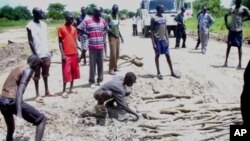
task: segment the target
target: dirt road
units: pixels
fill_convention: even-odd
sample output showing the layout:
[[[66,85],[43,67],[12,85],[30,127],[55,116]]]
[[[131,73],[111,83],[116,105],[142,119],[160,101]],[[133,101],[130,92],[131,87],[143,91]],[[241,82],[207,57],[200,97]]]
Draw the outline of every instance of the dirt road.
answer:
[[[170,38],[170,51],[174,69],[177,74],[181,75],[181,79],[176,79],[170,76],[170,72],[165,57],[161,56],[160,61],[161,67],[161,71],[164,76],[164,80],[159,80],[155,77],[156,71],[154,63],[154,53],[152,47],[150,38],[145,38],[140,36],[134,37],[131,30],[131,21],[122,21],[121,28],[121,32],[124,37],[125,43],[121,45],[121,54],[136,55],[144,58],[143,61],[144,65],[141,69],[132,65],[127,65],[120,68],[118,75],[123,75],[128,71],[132,71],[136,73],[138,77],[137,82],[133,88],[133,92],[127,100],[130,106],[141,114],[139,121],[132,121],[134,117],[130,115],[119,114],[118,119],[106,119],[106,126],[96,125],[96,119],[93,117],[82,117],[82,113],[87,110],[93,108],[96,102],[93,98],[93,93],[98,87],[92,89],[88,87],[88,66],[81,66],[81,79],[76,81],[75,88],[79,94],[72,94],[67,100],[59,96],[62,89],[62,79],[61,72],[60,55],[58,51],[54,56],[49,78],[50,90],[58,95],[57,97],[44,99],[45,104],[39,104],[34,102],[35,92],[33,82],[30,82],[24,96],[27,102],[43,112],[49,119],[44,136],[44,141],[53,141],[57,140],[68,141],[97,140],[101,141],[138,140],[177,140],[184,141],[188,140],[192,141],[213,139],[218,140],[229,140],[229,125],[242,122],[239,108],[240,96],[242,90],[244,69],[238,71],[236,68],[238,61],[237,52],[237,48],[232,48],[229,60],[229,68],[222,67],[224,60],[226,47],[225,43],[210,40],[207,55],[201,54],[201,50],[194,50],[196,40],[192,38],[187,39],[187,49],[173,49],[175,44],[175,38]],[[35,127],[26,122],[24,127],[16,127],[16,138],[23,141],[34,139]],[[6,129],[2,115],[0,115],[0,140],[4,140]],[[243,46],[243,67],[245,67],[249,59],[250,49]],[[109,80],[113,77],[107,74],[108,66],[108,62],[106,62],[104,67],[105,71],[104,82]],[[2,85],[8,73],[2,73],[0,77]],[[41,80],[41,93],[44,94],[43,83]],[[57,44],[53,44],[53,48],[57,48]]]

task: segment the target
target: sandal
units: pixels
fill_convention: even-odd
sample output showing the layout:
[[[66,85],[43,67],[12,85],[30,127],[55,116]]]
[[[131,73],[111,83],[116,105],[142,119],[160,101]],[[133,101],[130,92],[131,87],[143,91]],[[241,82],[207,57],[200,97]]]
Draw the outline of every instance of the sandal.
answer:
[[[48,92],[49,93],[45,93],[45,97],[54,97],[55,95],[55,94]]]
[[[173,74],[170,75],[173,77],[179,79],[180,77],[180,76],[173,73]]]
[[[62,95],[63,98],[68,98],[68,94],[65,92],[63,92]]]
[[[36,97],[35,101],[38,103],[43,103],[43,98],[39,96],[37,97]]]
[[[67,93],[69,94],[78,94],[78,91],[72,90]]]
[[[160,81],[161,80],[163,79],[163,76],[160,74],[158,74],[157,77]]]

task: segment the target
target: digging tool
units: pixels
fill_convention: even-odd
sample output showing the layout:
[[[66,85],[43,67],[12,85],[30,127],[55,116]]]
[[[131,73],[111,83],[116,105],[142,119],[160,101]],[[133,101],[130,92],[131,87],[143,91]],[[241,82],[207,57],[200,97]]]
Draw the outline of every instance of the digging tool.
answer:
[[[131,63],[137,66],[138,67],[142,67],[143,65],[143,64],[140,60],[136,59],[136,57],[133,58],[128,60],[117,65],[120,66],[127,63]]]

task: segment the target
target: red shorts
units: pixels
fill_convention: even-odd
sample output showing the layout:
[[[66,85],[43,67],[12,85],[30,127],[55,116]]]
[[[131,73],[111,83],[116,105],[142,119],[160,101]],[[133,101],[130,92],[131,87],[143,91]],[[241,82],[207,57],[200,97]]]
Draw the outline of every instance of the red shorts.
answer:
[[[74,79],[78,79],[80,78],[80,74],[78,60],[78,56],[76,55],[66,55],[66,60],[62,62],[62,68],[63,78],[63,82],[70,82],[74,80]]]

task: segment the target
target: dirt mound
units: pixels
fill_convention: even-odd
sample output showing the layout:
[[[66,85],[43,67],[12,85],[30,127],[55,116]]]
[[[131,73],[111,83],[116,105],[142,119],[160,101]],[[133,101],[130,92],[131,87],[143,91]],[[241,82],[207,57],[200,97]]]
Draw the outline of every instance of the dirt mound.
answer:
[[[17,43],[9,41],[8,45],[7,45],[1,48],[0,49],[0,71],[3,71],[12,66],[14,66],[21,61],[25,60],[31,52],[29,46],[27,42],[25,43]]]

